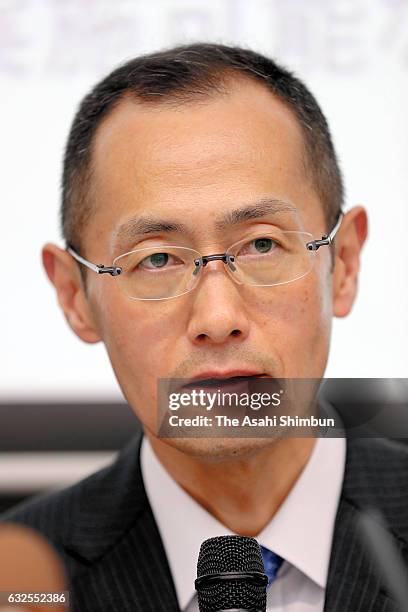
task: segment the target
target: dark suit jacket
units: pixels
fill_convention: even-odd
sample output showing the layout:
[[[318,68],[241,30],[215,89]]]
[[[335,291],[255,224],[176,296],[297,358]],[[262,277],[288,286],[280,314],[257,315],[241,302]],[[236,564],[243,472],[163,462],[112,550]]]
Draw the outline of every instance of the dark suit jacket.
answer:
[[[19,522],[36,528],[52,541],[61,555],[67,567],[70,583],[72,609],[76,612],[116,611],[121,612],[179,612],[173,581],[161,540],[144,488],[140,468],[139,455],[141,436],[136,436],[124,449],[113,464],[69,488],[40,497],[13,510],[2,518]],[[348,440],[345,476],[335,527],[326,595],[325,612],[392,612],[396,608],[359,532],[357,519],[361,510],[375,508],[380,511],[407,566],[408,562],[408,449],[399,443],[372,439]],[[174,511],[169,502],[168,512]],[[299,510],[299,521],[303,517]]]

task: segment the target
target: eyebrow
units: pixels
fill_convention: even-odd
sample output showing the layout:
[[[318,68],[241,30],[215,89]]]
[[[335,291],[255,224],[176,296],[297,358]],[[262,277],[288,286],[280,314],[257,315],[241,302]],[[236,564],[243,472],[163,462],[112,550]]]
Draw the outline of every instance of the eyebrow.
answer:
[[[251,204],[226,212],[221,218],[217,220],[215,224],[218,230],[224,230],[230,225],[235,225],[249,220],[261,218],[270,215],[275,215],[284,212],[298,212],[298,209],[291,204],[277,199],[265,198]]]
[[[147,216],[142,216],[129,219],[120,225],[114,233],[113,238],[113,243],[116,247],[125,242],[139,237],[146,236],[158,233],[188,233],[189,229],[185,224],[172,220],[159,219]],[[215,221],[215,226],[218,231],[224,230],[231,225],[236,225],[246,221],[260,218],[270,215],[274,215],[284,212],[298,212],[297,208],[291,204],[277,199],[269,198],[262,199],[224,213]]]

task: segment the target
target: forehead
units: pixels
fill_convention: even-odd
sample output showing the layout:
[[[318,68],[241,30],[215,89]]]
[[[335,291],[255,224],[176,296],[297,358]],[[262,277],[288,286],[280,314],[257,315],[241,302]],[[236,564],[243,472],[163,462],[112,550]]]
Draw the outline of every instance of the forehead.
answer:
[[[302,132],[298,121],[290,109],[260,84],[244,79],[236,82],[227,94],[174,106],[164,104],[146,105],[129,98],[122,100],[114,111],[99,126],[93,146],[93,186],[97,204],[89,232],[97,232],[100,237],[115,228],[130,216],[139,214],[160,215],[171,210],[173,216],[181,215],[183,220],[191,219],[197,227],[222,209],[236,208],[239,202],[270,197],[294,203],[303,211],[314,197],[305,172],[305,157]]]

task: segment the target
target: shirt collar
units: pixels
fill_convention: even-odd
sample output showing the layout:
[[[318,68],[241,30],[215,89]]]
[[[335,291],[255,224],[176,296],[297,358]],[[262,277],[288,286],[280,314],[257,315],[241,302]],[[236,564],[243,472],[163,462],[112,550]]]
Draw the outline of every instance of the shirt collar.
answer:
[[[326,587],[327,577],[331,553],[334,526],[344,475],[346,447],[345,438],[318,438],[309,461],[276,514],[257,537],[260,544],[272,550],[301,571],[322,588]]]
[[[272,550],[301,571],[321,587],[325,589],[327,579],[334,525],[344,474],[346,444],[343,438],[318,438],[309,461],[281,506],[270,522],[256,538],[260,544]],[[185,608],[194,594],[194,585],[199,549],[204,539],[233,533],[201,506],[174,481],[156,457],[147,438],[143,438],[141,452],[141,468],[147,495],[164,545],[181,609]]]

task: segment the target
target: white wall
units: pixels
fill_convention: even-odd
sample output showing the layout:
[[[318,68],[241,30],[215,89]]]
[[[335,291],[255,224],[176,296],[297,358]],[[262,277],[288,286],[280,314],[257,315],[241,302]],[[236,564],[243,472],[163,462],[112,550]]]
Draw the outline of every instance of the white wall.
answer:
[[[180,42],[200,39],[242,44],[271,55],[298,72],[315,93],[330,122],[346,181],[347,207],[364,202],[370,215],[370,238],[365,249],[358,302],[349,318],[334,321],[333,341],[327,376],[408,377],[408,368],[408,46],[408,2],[401,0],[219,0],[211,2],[195,0],[68,0],[4,0],[0,4],[0,150],[1,190],[0,399],[46,397],[115,397],[120,394],[102,345],[84,345],[68,330],[40,264],[40,247],[46,240],[60,241],[58,226],[59,185],[63,147],[75,108],[86,91],[113,66],[135,55]]]

